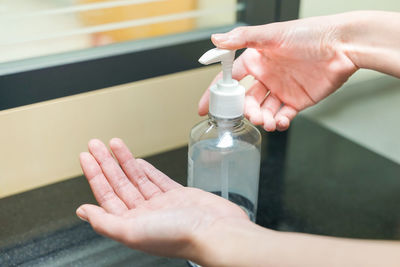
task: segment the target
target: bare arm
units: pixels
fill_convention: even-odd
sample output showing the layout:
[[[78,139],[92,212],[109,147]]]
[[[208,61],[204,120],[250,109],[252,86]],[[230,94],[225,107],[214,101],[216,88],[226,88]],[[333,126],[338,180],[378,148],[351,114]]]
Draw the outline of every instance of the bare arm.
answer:
[[[395,76],[400,78],[400,13],[393,12],[373,11],[358,11],[339,15],[337,16],[343,16],[343,23],[339,27],[343,44],[353,62],[360,68],[372,69],[380,72]]]
[[[247,48],[243,54],[236,60],[233,66],[233,78],[240,80],[249,74],[255,78],[255,82],[246,93],[245,112],[246,117],[254,124],[263,126],[266,131],[285,130],[289,127],[291,120],[301,111],[308,107],[316,104],[342,86],[352,74],[361,68],[371,69],[400,77],[400,13],[376,11],[357,11],[337,15],[317,17],[257,26],[239,27],[228,33],[213,35],[212,40],[217,47],[229,49],[236,49]],[[208,111],[208,89],[199,102],[199,115],[206,115]],[[269,96],[265,98],[269,91]]]
[[[121,139],[114,138],[109,143],[116,160],[100,140],[89,141],[89,152],[82,153],[80,157],[81,166],[100,206],[85,204],[78,208],[77,215],[82,219],[89,222],[97,232],[125,244],[129,247],[157,255],[189,259],[204,266],[261,266],[265,267],[318,266],[400,266],[400,243],[383,241],[366,241],[317,236],[304,234],[279,232],[263,228],[251,222],[244,211],[237,205],[213,194],[197,189],[185,187],[178,184],[144,160],[136,160]]]
[[[339,238],[296,233],[288,233],[272,231],[249,223],[249,225],[224,225],[220,227],[220,232],[204,238],[206,243],[199,245],[201,253],[198,254],[200,259],[196,259],[205,266],[279,266],[283,267],[298,266],[324,266],[328,267],[332,266],[345,267],[361,266],[365,267],[372,266],[400,266],[400,242],[386,241],[374,241]]]

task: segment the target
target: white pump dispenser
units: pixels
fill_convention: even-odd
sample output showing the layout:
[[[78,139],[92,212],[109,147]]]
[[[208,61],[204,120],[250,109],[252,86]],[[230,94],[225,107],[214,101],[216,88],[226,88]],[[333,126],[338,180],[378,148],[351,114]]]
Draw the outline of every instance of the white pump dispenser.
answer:
[[[218,118],[230,119],[239,117],[243,115],[244,105],[245,89],[236,80],[232,79],[232,68],[235,55],[235,50],[230,50],[215,48],[206,52],[199,60],[200,63],[206,65],[218,62],[222,63],[223,78],[210,88],[210,95],[209,110],[210,114]]]
[[[260,163],[261,135],[257,128],[244,118],[243,114],[245,90],[237,81],[232,79],[232,68],[235,55],[235,51],[214,48],[205,53],[198,61],[203,64],[209,64],[217,62],[222,62],[223,78],[210,88],[210,101],[208,118],[194,126],[191,131],[188,149],[188,186],[195,187],[216,194],[237,204],[245,210],[251,220],[255,220],[257,205]]]

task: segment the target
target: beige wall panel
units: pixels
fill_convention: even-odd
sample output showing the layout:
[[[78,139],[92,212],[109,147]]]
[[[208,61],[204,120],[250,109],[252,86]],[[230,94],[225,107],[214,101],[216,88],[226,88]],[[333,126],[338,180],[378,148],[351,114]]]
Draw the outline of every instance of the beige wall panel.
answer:
[[[144,156],[186,145],[190,128],[201,119],[197,114],[197,103],[202,93],[219,69],[218,65],[155,78],[128,84],[40,103],[0,112],[0,124],[2,128],[0,135],[1,150],[0,159],[0,197],[6,196],[55,182],[81,174],[78,158],[79,152],[87,150],[87,141],[92,138],[98,138],[106,142],[113,137],[123,138],[136,156]]]

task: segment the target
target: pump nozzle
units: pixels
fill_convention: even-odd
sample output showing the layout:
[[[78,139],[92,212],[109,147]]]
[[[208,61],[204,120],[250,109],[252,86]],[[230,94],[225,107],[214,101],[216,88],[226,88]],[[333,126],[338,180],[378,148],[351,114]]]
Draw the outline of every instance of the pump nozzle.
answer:
[[[236,80],[232,79],[232,68],[235,55],[235,50],[228,50],[215,48],[206,52],[199,60],[199,62],[206,65],[218,62],[222,62],[223,79],[218,81],[218,82],[210,87],[210,92],[209,111],[211,115],[220,118],[236,118],[243,115],[244,105],[245,89]]]
[[[231,84],[233,83],[232,78],[232,69],[233,63],[235,56],[235,50],[229,50],[223,49],[215,48],[206,52],[199,60],[200,63],[206,65],[213,64],[211,63],[221,62],[222,66],[223,76],[222,83],[227,84]]]

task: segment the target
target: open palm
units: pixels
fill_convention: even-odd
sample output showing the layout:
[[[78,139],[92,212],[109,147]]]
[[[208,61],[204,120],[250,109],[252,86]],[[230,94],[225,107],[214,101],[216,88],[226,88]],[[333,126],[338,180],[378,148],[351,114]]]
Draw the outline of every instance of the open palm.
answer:
[[[110,141],[110,147],[117,161],[112,156],[105,145],[100,141],[96,139],[89,141],[89,153],[85,152],[80,155],[81,166],[87,178],[96,199],[101,207],[88,204],[82,205],[77,211],[78,216],[88,221],[97,232],[134,248],[158,255],[189,258],[193,250],[193,240],[206,237],[208,232],[219,223],[235,223],[249,220],[244,211],[235,204],[213,194],[198,189],[184,187],[171,179],[144,160],[134,158],[122,140],[115,138]]]

